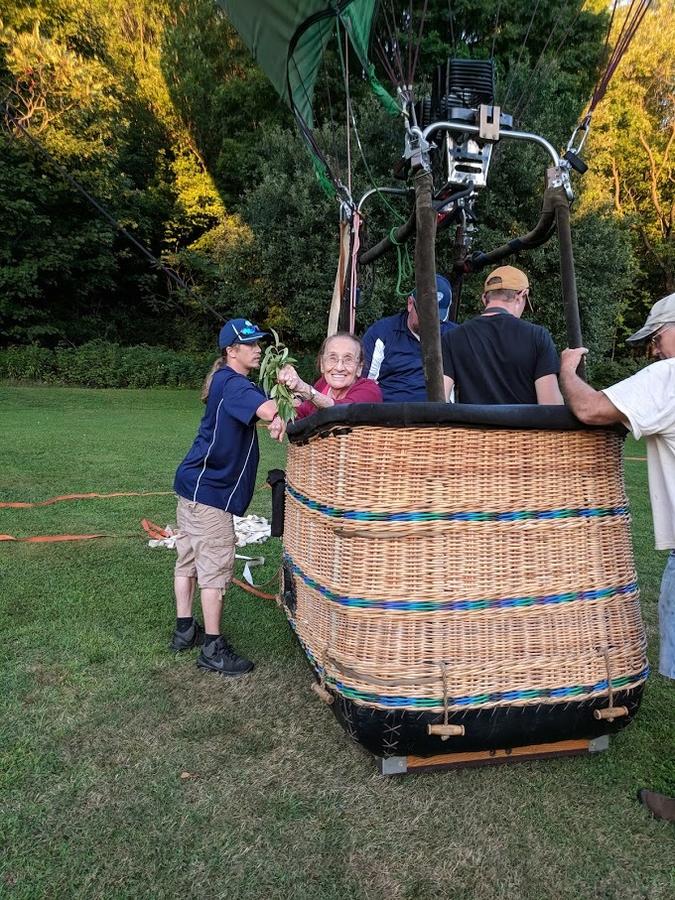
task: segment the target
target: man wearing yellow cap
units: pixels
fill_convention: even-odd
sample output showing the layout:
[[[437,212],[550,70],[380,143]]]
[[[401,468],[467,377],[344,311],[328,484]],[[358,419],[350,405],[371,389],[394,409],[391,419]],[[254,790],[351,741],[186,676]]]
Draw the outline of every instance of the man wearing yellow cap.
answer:
[[[482,299],[484,309],[481,315],[471,319],[442,337],[442,346],[446,397],[450,398],[454,386],[456,402],[479,404],[563,404],[557,378],[559,368],[558,355],[549,332],[545,327],[520,320],[529,299],[529,283],[526,274],[513,266],[501,266],[486,277]]]

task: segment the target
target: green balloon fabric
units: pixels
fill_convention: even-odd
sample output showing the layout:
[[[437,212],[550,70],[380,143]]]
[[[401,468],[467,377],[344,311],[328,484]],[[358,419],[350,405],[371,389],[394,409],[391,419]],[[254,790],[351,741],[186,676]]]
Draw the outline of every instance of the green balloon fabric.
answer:
[[[313,128],[312,102],[319,66],[329,40],[335,35],[338,19],[347,31],[353,48],[368,75],[374,91],[390,112],[397,114],[399,110],[395,100],[386,92],[373,73],[373,68],[368,59],[368,47],[377,0],[344,0],[331,3],[326,0],[216,0],[223,10],[281,97],[301,117],[308,127]]]

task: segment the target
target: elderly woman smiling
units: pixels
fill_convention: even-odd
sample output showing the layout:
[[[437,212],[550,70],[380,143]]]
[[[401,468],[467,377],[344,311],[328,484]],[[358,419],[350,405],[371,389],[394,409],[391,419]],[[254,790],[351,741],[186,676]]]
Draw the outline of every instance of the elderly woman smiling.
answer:
[[[302,381],[293,366],[288,365],[283,367],[278,374],[278,382],[285,385],[302,401],[296,410],[296,418],[303,418],[312,414],[317,410],[345,404],[382,402],[381,390],[376,382],[361,376],[363,361],[363,349],[360,339],[346,332],[340,332],[325,339],[318,356],[318,366],[321,376],[313,386]]]

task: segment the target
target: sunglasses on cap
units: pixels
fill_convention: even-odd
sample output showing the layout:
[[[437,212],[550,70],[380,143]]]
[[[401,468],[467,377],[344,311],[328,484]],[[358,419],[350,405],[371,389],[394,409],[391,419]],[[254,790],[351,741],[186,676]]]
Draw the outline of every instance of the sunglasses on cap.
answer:
[[[238,330],[233,324],[232,327],[235,332],[240,339],[250,337],[258,333],[257,327],[247,325]]]

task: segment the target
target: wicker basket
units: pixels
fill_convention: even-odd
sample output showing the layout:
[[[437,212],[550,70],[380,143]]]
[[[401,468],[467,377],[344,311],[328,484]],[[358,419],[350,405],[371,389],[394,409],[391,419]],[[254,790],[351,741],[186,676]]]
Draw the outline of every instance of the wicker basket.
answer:
[[[629,719],[647,674],[646,643],[640,612],[621,459],[623,436],[614,430],[584,429],[561,409],[563,428],[508,427],[458,421],[452,407],[445,407],[436,424],[409,422],[405,427],[377,423],[385,414],[373,406],[372,424],[350,421],[348,409],[295,431],[289,451],[284,539],[287,579],[287,609],[297,635],[324,686],[337,698],[361,708],[423,716],[425,721],[465,721],[468,713],[504,711],[546,706],[546,740],[553,710],[585,703],[589,728],[575,723],[574,730],[605,731],[591,711],[629,700]],[[499,733],[487,742],[478,732],[472,742],[467,730],[468,745],[500,744]],[[522,742],[534,738],[530,726]]]

